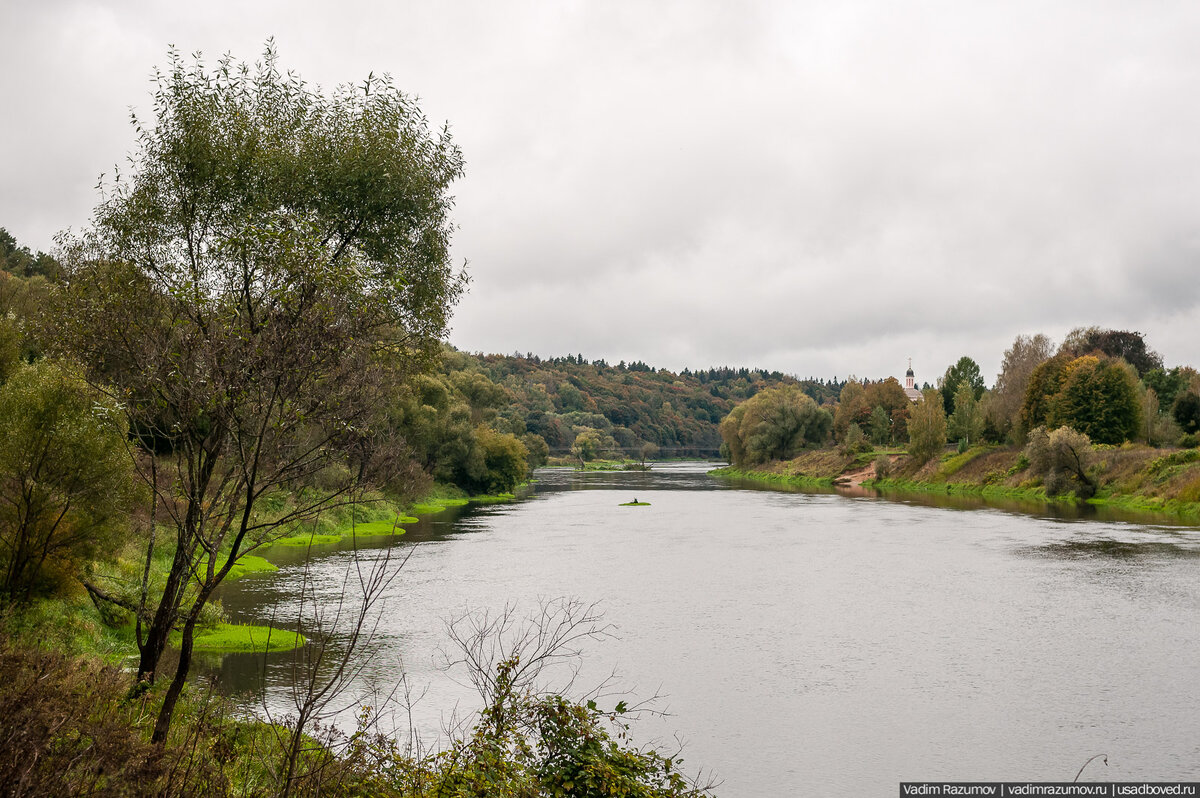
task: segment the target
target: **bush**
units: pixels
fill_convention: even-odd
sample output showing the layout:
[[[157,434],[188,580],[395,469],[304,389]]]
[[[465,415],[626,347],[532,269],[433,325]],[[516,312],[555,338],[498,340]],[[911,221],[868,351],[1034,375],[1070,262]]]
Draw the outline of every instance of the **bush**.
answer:
[[[1178,441],[1178,445],[1183,448],[1192,448],[1200,446],[1200,433],[1190,433],[1181,435]]]
[[[111,549],[110,542],[120,528],[134,492],[132,470],[126,451],[125,430],[116,407],[90,388],[65,364],[42,360],[34,365],[21,365],[0,389],[0,512],[0,591],[9,599],[26,602],[33,594],[51,592],[59,581],[78,573],[83,563]]]
[[[120,700],[128,689],[128,677],[116,667],[103,667],[60,654],[19,646],[0,628],[0,741],[0,780],[6,795],[88,795],[129,796],[222,795],[228,786],[212,761],[183,745],[161,748],[146,741],[145,714],[138,702]]]
[[[892,469],[892,463],[889,455],[882,453],[875,459],[875,473],[876,479],[882,480],[887,478],[891,475]]]
[[[872,445],[867,439],[860,426],[856,423],[851,423],[848,428],[842,448],[842,452],[848,456],[852,456],[873,451]]]
[[[1097,483],[1089,472],[1093,452],[1091,443],[1087,436],[1068,427],[1061,427],[1049,433],[1044,427],[1038,427],[1031,431],[1025,452],[1032,475],[1043,477],[1043,484],[1048,496],[1057,496],[1072,490],[1079,499],[1089,499],[1096,493]]]

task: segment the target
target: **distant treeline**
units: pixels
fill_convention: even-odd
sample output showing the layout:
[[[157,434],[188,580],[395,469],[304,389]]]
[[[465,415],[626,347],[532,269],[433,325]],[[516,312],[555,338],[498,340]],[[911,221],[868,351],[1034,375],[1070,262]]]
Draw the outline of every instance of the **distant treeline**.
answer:
[[[534,354],[470,354],[448,348],[444,353],[441,379],[449,386],[459,386],[458,397],[472,407],[482,420],[496,429],[522,438],[534,455],[543,442],[548,454],[570,454],[580,434],[585,433],[585,456],[638,456],[648,452],[661,457],[716,455],[722,442],[717,426],[736,404],[767,388],[785,384],[795,385],[821,405],[835,401],[846,381],[797,378],[764,369],[721,367],[676,373],[637,361],[610,365],[603,359],[589,360],[580,353],[544,359]]]

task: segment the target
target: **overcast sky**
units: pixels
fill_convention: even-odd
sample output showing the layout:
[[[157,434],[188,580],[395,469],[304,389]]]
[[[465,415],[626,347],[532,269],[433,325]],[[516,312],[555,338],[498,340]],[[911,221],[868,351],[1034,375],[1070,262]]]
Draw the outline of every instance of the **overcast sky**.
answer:
[[[920,379],[932,380],[963,353],[977,359],[990,383],[1016,334],[1044,332],[1058,341],[1074,325],[1142,330],[1170,365],[1200,363],[1200,4],[1192,2],[759,2],[414,2],[97,2],[1,0],[0,224],[32,248],[50,248],[55,231],[85,224],[98,197],[96,180],[133,149],[128,109],[150,109],[150,70],[165,63],[167,46],[253,61],[274,35],[282,65],[325,87],[388,71],[436,123],[447,121],[467,160],[467,176],[457,184],[455,257],[468,262],[473,286],[455,313],[451,342],[467,350],[645,361],[662,367],[759,366],[804,376],[902,376],[909,356]]]

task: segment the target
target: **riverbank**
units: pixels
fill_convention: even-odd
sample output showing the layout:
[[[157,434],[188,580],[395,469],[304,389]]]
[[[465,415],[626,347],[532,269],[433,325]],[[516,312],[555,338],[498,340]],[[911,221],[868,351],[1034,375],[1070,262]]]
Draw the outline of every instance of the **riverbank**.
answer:
[[[336,546],[347,538],[379,538],[405,535],[405,525],[418,523],[421,518],[471,503],[492,504],[517,500],[521,492],[470,496],[452,486],[438,484],[416,501],[403,504],[376,493],[357,503],[331,507],[314,520],[294,528],[274,541],[240,557],[224,580],[226,584],[244,578],[254,578],[277,571],[271,552],[299,548]],[[18,640],[75,655],[88,655],[118,666],[138,655],[132,613],[116,604],[95,600],[80,583],[51,598],[36,599],[20,613],[5,620],[9,634]],[[99,563],[88,579],[105,593],[135,606],[145,566],[145,542],[132,541],[111,560]],[[205,612],[195,642],[195,650],[214,654],[252,650],[267,637],[266,631],[228,623],[217,601]],[[149,597],[159,596],[173,557],[172,535],[161,529],[149,570]],[[304,637],[278,627],[271,632],[271,651],[305,644]],[[292,508],[295,496],[278,494],[263,499],[264,510],[282,515]]]
[[[712,471],[713,475],[797,487],[828,487],[851,483],[886,493],[954,494],[1070,505],[1082,501],[1072,493],[1048,496],[1042,480],[1030,472],[1030,464],[1019,447],[974,446],[965,452],[948,451],[924,464],[915,464],[906,453],[874,452],[851,456],[836,449],[810,450],[789,461],[766,463],[751,469],[723,468]],[[1137,444],[1093,447],[1089,472],[1098,484],[1096,495],[1085,501],[1090,504],[1161,515],[1175,520],[1200,521],[1200,449],[1159,449]],[[887,454],[886,474],[880,476],[878,469],[881,454]]]

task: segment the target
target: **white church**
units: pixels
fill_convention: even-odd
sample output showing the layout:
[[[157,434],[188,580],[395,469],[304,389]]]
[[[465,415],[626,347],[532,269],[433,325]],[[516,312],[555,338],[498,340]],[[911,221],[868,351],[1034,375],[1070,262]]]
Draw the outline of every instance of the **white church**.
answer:
[[[923,400],[923,395],[914,385],[914,373],[911,364],[911,358],[909,358],[909,363],[905,379],[904,392],[911,402],[915,403]]]

